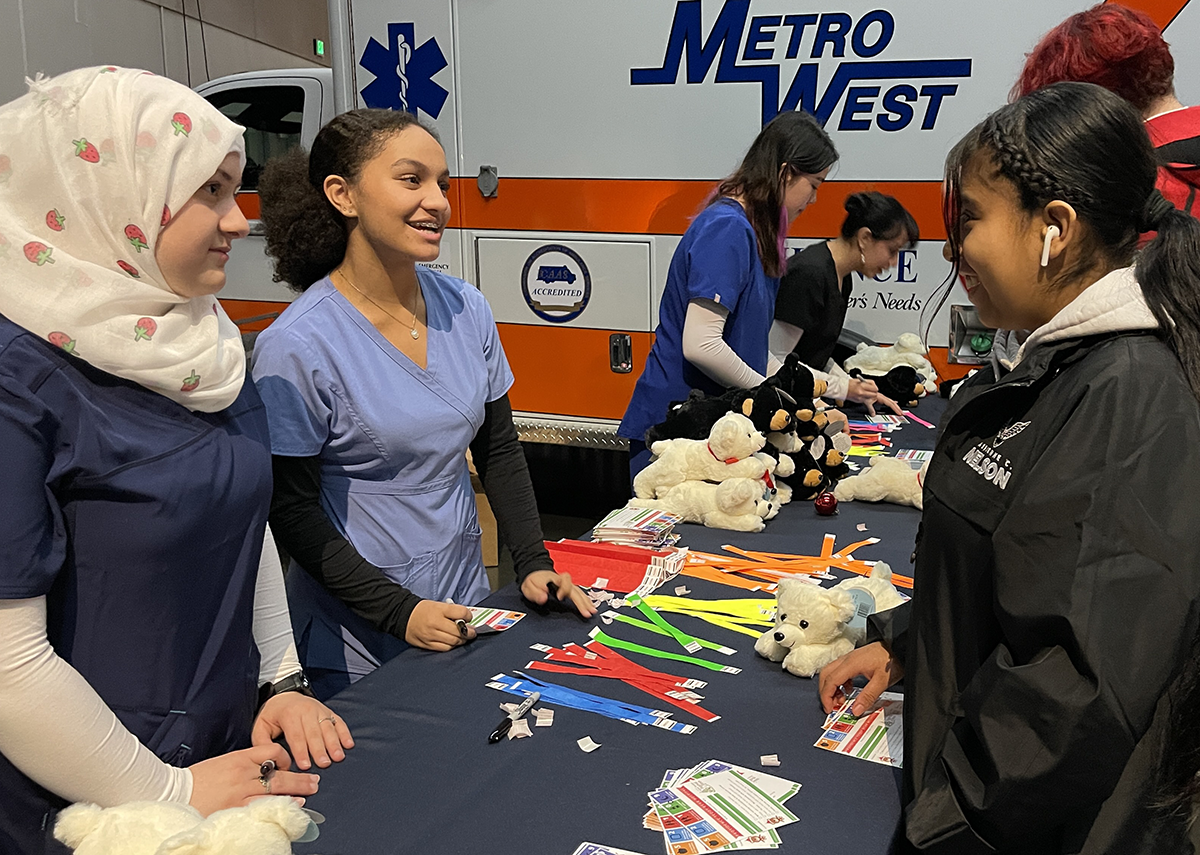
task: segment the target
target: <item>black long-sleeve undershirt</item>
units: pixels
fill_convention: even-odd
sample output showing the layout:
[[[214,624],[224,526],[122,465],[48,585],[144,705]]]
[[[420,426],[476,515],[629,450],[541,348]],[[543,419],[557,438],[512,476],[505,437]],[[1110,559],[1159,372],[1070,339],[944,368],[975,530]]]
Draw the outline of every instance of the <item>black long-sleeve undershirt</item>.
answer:
[[[334,595],[378,629],[403,639],[411,613],[422,598],[393,581],[367,560],[338,531],[320,505],[320,458],[273,456],[274,488],[270,517],[271,530],[291,557]],[[506,395],[485,405],[485,421],[470,444],[473,462],[494,511],[500,535],[512,553],[518,584],[531,572],[554,569],[545,545],[532,484],[513,420],[510,402]]]

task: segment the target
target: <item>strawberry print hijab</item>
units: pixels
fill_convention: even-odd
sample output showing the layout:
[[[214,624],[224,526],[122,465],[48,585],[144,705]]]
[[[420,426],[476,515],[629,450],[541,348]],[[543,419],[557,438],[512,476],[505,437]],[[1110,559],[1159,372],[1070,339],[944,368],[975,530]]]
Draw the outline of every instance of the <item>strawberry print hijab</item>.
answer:
[[[29,93],[0,109],[0,314],[36,335],[103,370],[135,382],[194,411],[217,412],[236,400],[245,377],[245,358],[239,333],[214,296],[184,298],[171,291],[155,261],[155,244],[164,226],[214,172],[230,150],[244,156],[242,129],[185,86],[147,72],[108,66],[75,70],[53,78],[31,81]]]

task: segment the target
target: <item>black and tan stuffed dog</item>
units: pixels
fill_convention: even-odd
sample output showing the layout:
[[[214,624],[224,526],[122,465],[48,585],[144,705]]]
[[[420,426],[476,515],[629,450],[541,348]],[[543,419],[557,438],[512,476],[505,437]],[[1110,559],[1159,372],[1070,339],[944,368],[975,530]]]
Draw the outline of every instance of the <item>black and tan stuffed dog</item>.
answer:
[[[698,390],[692,390],[686,400],[672,403],[663,422],[650,428],[644,437],[647,445],[659,440],[676,438],[705,439],[716,420],[730,411],[738,412],[750,418],[761,433],[788,432],[795,426],[803,438],[811,439],[823,431],[828,420],[813,404],[813,399],[825,393],[826,383],[816,378],[795,354],[789,354],[779,372],[755,388],[730,390],[718,396],[710,396]]]
[[[923,380],[914,367],[907,365],[897,365],[883,375],[868,375],[856,368],[848,372],[851,377],[874,381],[880,393],[896,402],[903,407],[911,408],[916,406],[920,397],[927,393]]]

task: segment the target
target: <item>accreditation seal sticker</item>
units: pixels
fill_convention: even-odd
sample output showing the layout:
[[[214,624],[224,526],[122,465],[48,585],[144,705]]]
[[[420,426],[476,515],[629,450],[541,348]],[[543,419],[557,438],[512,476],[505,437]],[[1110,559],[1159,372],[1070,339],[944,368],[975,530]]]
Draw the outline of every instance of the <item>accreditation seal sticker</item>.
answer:
[[[521,278],[522,295],[533,314],[551,323],[566,323],[580,316],[587,307],[591,294],[590,274],[582,257],[571,248],[556,244],[539,246],[524,263]]]

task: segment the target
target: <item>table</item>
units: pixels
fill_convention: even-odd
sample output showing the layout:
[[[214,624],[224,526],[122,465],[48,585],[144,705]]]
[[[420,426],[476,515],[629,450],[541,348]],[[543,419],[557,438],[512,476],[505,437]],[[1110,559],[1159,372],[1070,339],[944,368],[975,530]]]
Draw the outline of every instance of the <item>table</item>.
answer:
[[[760,755],[778,753],[782,766],[769,771],[804,785],[786,804],[801,820],[780,830],[785,851],[886,853],[900,814],[900,771],[813,748],[825,716],[818,705],[816,681],[793,677],[753,652],[754,639],[679,614],[666,617],[679,628],[738,649],[731,658],[703,650],[702,656],[744,669],[737,675],[710,672],[691,665],[628,655],[654,669],[708,681],[703,706],[723,718],[707,724],[681,710],[672,717],[699,726],[691,736],[628,724],[581,711],[556,708],[553,728],[535,728],[533,737],[487,745],[487,736],[503,716],[498,705],[516,698],[484,686],[494,674],[522,669],[530,659],[542,657],[529,644],[584,643],[592,623],[566,612],[535,613],[511,585],[488,598],[483,605],[528,612],[513,629],[444,654],[410,649],[340,694],[330,703],[351,726],[357,743],[345,761],[321,772],[321,790],[307,805],[327,816],[317,842],[295,845],[295,852],[346,855],[417,853],[431,855],[468,851],[568,855],[585,839],[653,855],[663,852],[662,834],[641,828],[649,790],[657,787],[664,771],[715,758],[757,769]],[[747,534],[682,525],[683,545],[714,553],[726,542],[761,551],[818,554],[824,533],[835,533],[839,547],[872,535],[882,542],[858,549],[855,558],[888,561],[898,573],[907,573],[919,515],[914,509],[885,504],[843,503],[836,518],[817,517],[810,502],[789,503],[761,534]],[[534,672],[536,676],[588,692],[654,708],[662,706],[651,697],[618,681]],[[760,595],[680,576],[659,591],[672,594],[676,584],[687,584],[693,597],[710,599]],[[932,448],[934,431],[912,423],[891,436],[895,448]],[[666,639],[615,622],[604,630],[615,636],[667,650]],[[921,402],[920,417],[936,424],[945,403],[934,397]],[[575,741],[588,734],[603,747],[585,755]]]

